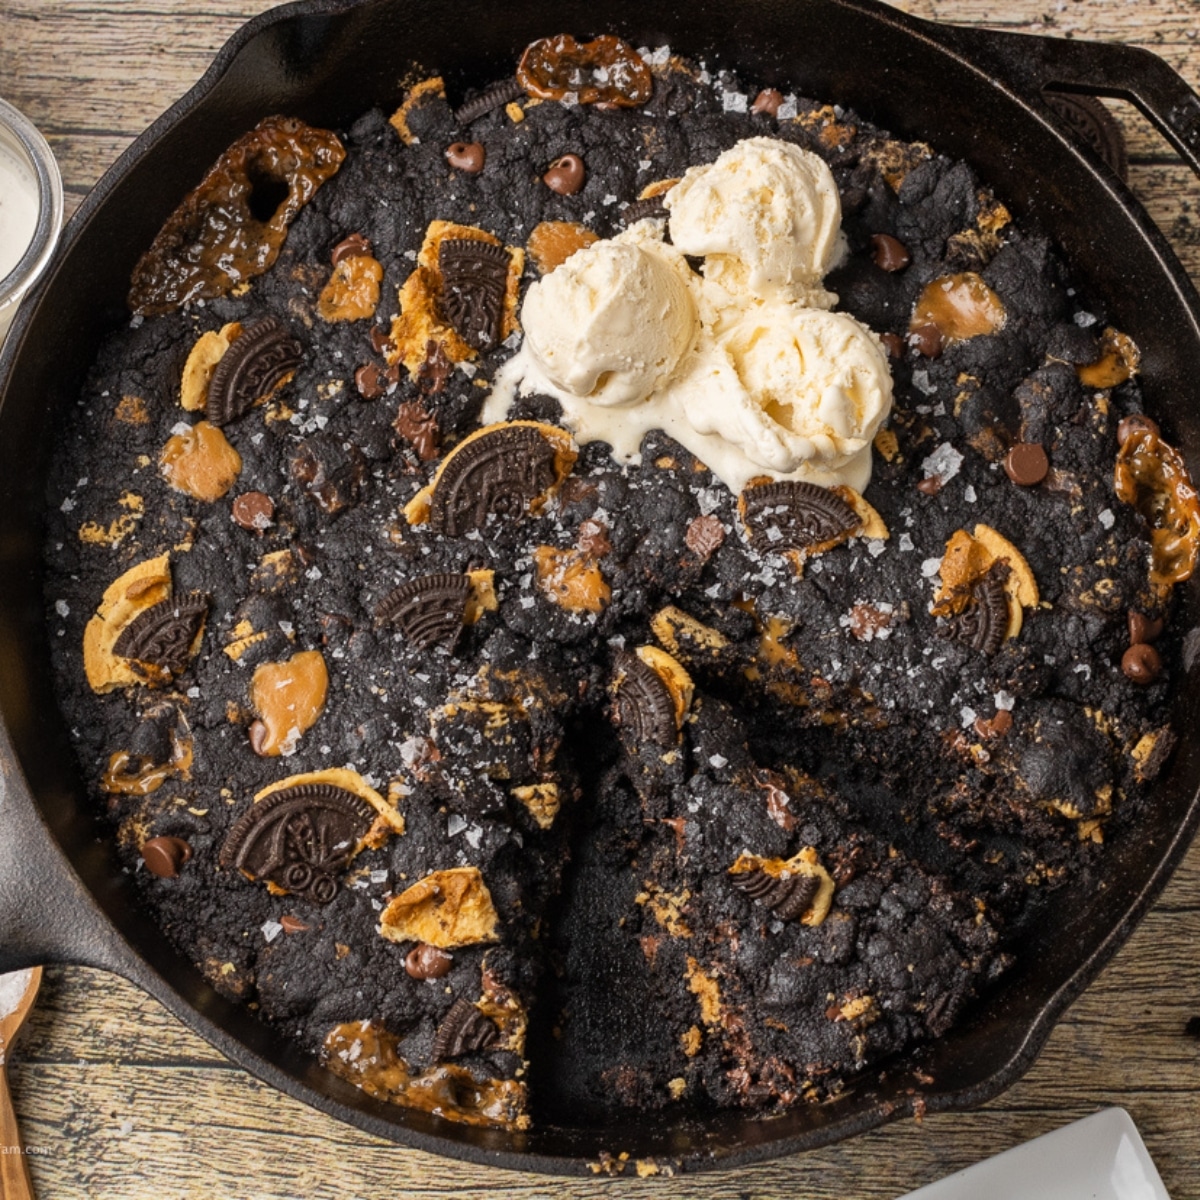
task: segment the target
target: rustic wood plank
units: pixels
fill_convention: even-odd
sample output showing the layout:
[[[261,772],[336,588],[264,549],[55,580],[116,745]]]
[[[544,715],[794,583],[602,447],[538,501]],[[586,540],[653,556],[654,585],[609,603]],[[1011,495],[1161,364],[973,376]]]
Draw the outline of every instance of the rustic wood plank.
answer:
[[[556,1181],[451,1163],[363,1136],[267,1088],[231,1065],[154,1001],[123,981],[91,970],[51,969],[11,1075],[28,1142],[42,1152],[30,1160],[35,1183],[42,1197],[132,1200],[253,1194],[257,1200],[328,1200],[388,1195],[422,1198],[502,1194],[518,1200],[595,1195],[591,1180]],[[1010,1091],[978,1112],[907,1122],[801,1158],[675,1183],[627,1181],[622,1195],[739,1200],[746,1196],[884,1200],[1113,1102],[1129,1108],[1174,1196],[1196,1195],[1200,1166],[1200,1043],[1183,1032],[1189,1018],[1200,1013],[1200,849],[1190,853],[1165,895],[1112,965],[1068,1013],[1030,1073]],[[137,133],[196,81],[224,40],[247,18],[271,6],[264,0],[0,0],[0,91],[45,129],[59,157],[74,204]],[[898,6],[923,17],[1032,32],[1125,41],[1155,49],[1194,83],[1200,82],[1197,0],[1004,0],[901,0]],[[1113,104],[1126,128],[1134,163],[1130,182],[1195,277],[1200,279],[1200,226],[1194,214],[1200,187],[1139,113]]]

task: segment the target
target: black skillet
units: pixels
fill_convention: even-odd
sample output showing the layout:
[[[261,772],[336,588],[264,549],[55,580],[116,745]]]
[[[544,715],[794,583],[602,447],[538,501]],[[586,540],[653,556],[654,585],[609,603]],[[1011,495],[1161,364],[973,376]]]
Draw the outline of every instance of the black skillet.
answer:
[[[0,362],[0,970],[47,962],[84,963],[116,971],[146,989],[223,1053],[274,1087],[368,1132],[451,1157],[540,1172],[582,1174],[606,1152],[696,1169],[731,1166],[816,1147],[914,1112],[971,1108],[998,1094],[1026,1071],[1056,1020],[1131,933],[1184,853],[1200,816],[1200,681],[1179,673],[1177,724],[1182,743],[1139,836],[1108,847],[1100,886],[1067,889],[1010,974],[930,1051],[922,1078],[898,1072],[864,1078],[838,1101],[762,1122],[735,1113],[701,1119],[654,1116],[602,1128],[563,1121],[520,1134],[471,1129],[370,1100],[220,996],[161,937],[142,910],[88,804],[51,688],[41,589],[43,479],[57,413],[73,402],[103,334],[129,317],[123,302],[131,268],[171,210],[230,141],[270,112],[293,113],[317,125],[339,126],[369,106],[393,107],[413,63],[442,72],[452,93],[510,72],[522,46],[547,33],[610,33],[738,69],[749,88],[777,84],[849,106],[876,123],[969,161],[1017,213],[1041,223],[1105,302],[1114,321],[1142,346],[1146,403],[1194,466],[1200,462],[1200,298],[1158,230],[1119,179],[1057,123],[1047,90],[1116,96],[1135,102],[1195,170],[1200,171],[1200,100],[1161,59],[1137,49],[931,25],[867,0],[644,0],[419,3],[414,0],[308,0],[259,16],[234,36],[201,81],[131,146],[81,205],[46,276],[19,314]],[[1187,586],[1179,628],[1197,625],[1195,588]]]

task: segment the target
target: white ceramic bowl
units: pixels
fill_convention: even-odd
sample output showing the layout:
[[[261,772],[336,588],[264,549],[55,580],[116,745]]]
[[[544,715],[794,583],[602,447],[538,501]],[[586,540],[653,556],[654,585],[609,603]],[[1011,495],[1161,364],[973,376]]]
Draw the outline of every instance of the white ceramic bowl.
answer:
[[[36,214],[29,240],[17,260],[0,280],[0,342],[2,342],[22,297],[42,272],[58,240],[63,218],[63,197],[60,171],[49,145],[33,124],[14,107],[0,99],[0,158],[4,171],[0,176],[0,187],[8,180],[8,202],[15,205],[20,198],[14,193],[23,187],[27,188],[36,206]],[[7,197],[0,193],[0,204]]]

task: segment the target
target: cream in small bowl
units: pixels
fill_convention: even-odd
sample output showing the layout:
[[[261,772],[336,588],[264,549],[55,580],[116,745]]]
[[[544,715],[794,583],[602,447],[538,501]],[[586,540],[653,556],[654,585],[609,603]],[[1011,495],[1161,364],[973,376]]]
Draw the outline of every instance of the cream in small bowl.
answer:
[[[0,99],[0,344],[6,334],[22,297],[41,274],[57,242],[63,218],[63,198],[60,171],[48,145],[37,129],[16,109]]]

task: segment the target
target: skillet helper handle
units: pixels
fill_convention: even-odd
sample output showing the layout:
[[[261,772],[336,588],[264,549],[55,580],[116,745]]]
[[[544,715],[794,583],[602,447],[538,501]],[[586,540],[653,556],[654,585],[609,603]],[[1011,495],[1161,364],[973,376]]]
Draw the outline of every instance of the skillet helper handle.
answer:
[[[28,1168],[27,1159],[10,1092],[5,1064],[0,1061],[0,1200],[34,1200],[34,1192]]]
[[[1200,97],[1184,78],[1159,56],[1143,48],[1117,43],[1092,42],[970,28],[926,25],[925,29],[933,39],[961,52],[964,58],[989,71],[1025,99],[1040,99],[1045,89],[1117,98],[1133,103],[1173,146],[1196,175],[1200,176]]]
[[[115,929],[76,873],[41,816],[16,765],[15,757],[4,730],[0,727],[0,973],[53,963],[89,965],[127,975],[129,955]]]

